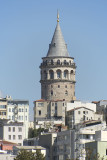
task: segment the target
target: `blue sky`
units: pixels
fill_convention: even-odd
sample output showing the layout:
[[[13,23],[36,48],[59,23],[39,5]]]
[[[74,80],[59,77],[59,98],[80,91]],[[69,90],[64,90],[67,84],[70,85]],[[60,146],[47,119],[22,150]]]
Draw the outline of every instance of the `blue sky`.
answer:
[[[0,3],[0,76],[0,92],[3,96],[10,95],[15,99],[25,99],[29,100],[30,104],[30,118],[33,119],[33,101],[41,98],[41,89],[39,81],[40,79],[40,73],[39,66],[41,62],[41,57],[46,56],[48,49],[49,44],[51,41],[56,25],[56,21],[57,9],[59,10],[60,18],[60,24],[63,34],[65,40],[67,44],[70,55],[75,58],[75,62],[77,66],[76,75],[76,95],[77,99],[84,101],[91,101],[96,100],[107,99],[106,90],[107,92],[107,73],[106,68],[107,70],[107,0],[66,0],[56,0],[52,1],[48,0],[9,0],[1,0]]]

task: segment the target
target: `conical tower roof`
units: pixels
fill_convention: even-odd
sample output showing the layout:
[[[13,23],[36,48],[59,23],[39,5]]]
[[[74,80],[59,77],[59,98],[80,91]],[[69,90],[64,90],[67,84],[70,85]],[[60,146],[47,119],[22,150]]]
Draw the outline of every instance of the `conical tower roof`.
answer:
[[[57,23],[53,37],[50,46],[49,44],[49,49],[47,55],[47,57],[69,57],[69,52],[68,54],[67,46],[64,40],[61,30],[59,23],[59,14],[58,16]]]

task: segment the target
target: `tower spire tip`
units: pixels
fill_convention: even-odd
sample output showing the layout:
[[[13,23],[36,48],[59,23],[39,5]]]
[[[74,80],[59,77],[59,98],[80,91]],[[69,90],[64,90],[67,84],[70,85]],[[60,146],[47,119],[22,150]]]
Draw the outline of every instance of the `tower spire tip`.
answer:
[[[57,9],[57,22],[59,22],[59,13]]]

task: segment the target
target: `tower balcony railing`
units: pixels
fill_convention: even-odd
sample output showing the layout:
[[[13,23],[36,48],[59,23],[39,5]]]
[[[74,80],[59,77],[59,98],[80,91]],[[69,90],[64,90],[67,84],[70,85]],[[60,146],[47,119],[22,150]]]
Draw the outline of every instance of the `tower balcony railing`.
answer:
[[[66,62],[66,63],[63,62],[59,63],[55,62],[51,63],[50,62],[44,63],[45,62],[41,63],[40,68],[45,67],[71,67],[76,68],[76,67],[75,63],[70,63]]]

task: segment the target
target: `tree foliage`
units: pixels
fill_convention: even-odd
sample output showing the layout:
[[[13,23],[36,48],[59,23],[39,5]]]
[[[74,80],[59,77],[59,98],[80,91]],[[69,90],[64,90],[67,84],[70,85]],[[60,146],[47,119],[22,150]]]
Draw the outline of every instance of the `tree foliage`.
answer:
[[[42,132],[44,131],[44,128],[32,129],[34,128],[29,128],[28,136],[29,138],[38,137],[41,133]]]
[[[45,160],[45,158],[43,154],[40,154],[42,153],[38,150],[37,149],[36,153],[32,153],[31,151],[21,150],[16,157],[16,158],[13,159],[16,160]]]

